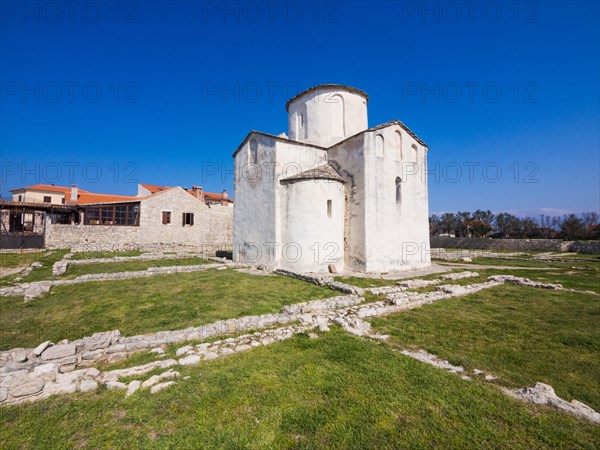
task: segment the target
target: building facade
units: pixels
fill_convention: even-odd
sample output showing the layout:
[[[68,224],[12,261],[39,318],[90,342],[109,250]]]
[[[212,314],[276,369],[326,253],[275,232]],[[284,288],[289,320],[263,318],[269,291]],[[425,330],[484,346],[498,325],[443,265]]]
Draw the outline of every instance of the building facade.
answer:
[[[191,250],[212,253],[219,250],[232,250],[232,201],[224,190],[221,194],[204,192],[198,188],[189,189],[161,186],[139,185],[137,196],[131,196],[91,193],[73,186],[69,188],[49,185],[36,185],[13,191],[13,197],[17,200],[0,203],[0,247],[5,248],[18,248],[28,246],[52,248],[70,248],[76,251],[114,251],[128,249],[157,250]],[[53,192],[57,195],[49,201],[28,195],[30,202],[18,201],[19,195]],[[143,186],[150,187],[151,191],[145,192]]]
[[[300,272],[323,272],[331,269],[375,273],[398,271],[428,266],[430,262],[426,165],[428,146],[400,121],[392,121],[372,128],[368,127],[367,94],[357,89],[340,85],[321,85],[301,93],[288,102],[288,133],[277,136],[255,131],[251,131],[234,153],[235,164],[234,257],[237,261]]]
[[[183,250],[187,249],[202,250],[212,253],[218,250],[229,250],[232,246],[232,208],[210,205],[189,194],[186,190],[180,187],[173,187],[155,194],[125,201],[88,204],[79,207],[80,219],[78,224],[47,224],[45,240],[47,248],[70,248],[76,251],[114,251],[132,248],[147,250]]]

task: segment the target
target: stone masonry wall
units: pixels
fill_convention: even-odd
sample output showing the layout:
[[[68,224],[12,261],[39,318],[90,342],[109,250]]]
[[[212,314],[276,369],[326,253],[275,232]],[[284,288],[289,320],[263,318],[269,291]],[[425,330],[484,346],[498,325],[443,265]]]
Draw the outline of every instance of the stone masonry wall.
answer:
[[[470,249],[499,250],[530,251],[559,252],[568,252],[587,253],[591,254],[600,253],[600,242],[596,241],[562,241],[546,239],[500,239],[478,238],[460,238],[433,236],[430,239],[431,248],[447,248]]]
[[[72,225],[65,225],[46,223],[45,248],[70,248],[74,251],[115,251],[133,249],[151,251],[192,249],[210,252],[217,250],[228,250],[232,248],[233,208],[218,205],[208,206],[180,188],[175,188],[145,198],[140,203],[140,226]],[[182,226],[182,213],[194,213],[194,226]],[[171,224],[162,224],[162,211],[171,211]]]

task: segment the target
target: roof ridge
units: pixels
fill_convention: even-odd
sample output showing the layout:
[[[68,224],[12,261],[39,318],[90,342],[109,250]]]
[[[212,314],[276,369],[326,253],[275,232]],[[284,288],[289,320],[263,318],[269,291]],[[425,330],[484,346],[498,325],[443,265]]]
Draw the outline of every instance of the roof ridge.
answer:
[[[329,162],[326,162],[317,166],[294,175],[281,179],[280,182],[295,181],[311,179],[332,180],[341,182],[345,184],[345,181],[338,172]]]
[[[307,94],[320,89],[336,89],[345,91],[363,96],[368,103],[369,97],[367,93],[357,88],[350,86],[341,84],[331,83],[324,83],[309,88],[299,93],[290,99],[286,104],[286,111],[289,112],[289,108],[290,104]]]

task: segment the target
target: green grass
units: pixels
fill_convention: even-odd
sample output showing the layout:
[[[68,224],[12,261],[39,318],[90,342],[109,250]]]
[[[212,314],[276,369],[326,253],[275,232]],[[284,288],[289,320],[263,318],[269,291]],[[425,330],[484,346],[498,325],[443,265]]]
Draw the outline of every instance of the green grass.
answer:
[[[584,290],[592,290],[600,293],[600,264],[586,261],[565,263],[558,262],[529,261],[525,264],[514,261],[508,261],[507,269],[483,269],[476,267],[466,269],[454,269],[453,272],[459,272],[465,270],[475,271],[481,275],[480,277],[451,281],[455,284],[469,284],[486,280],[488,276],[502,274],[512,275],[529,278],[536,281],[540,281],[550,283],[560,283],[566,288]]]
[[[31,282],[36,281],[52,279],[53,278],[52,271],[52,267],[55,262],[63,259],[64,255],[68,253],[68,250],[53,250],[51,251],[47,251],[37,254],[35,261],[42,263],[43,267],[33,269],[30,274],[23,278],[19,283]],[[0,286],[10,284],[13,282],[14,278],[19,276],[19,274],[8,276],[0,280]]]
[[[504,285],[459,298],[449,299],[417,309],[372,320],[373,327],[379,332],[390,335],[393,343],[403,348],[421,348],[468,368],[491,371],[511,386],[530,386],[537,382],[548,383],[554,387],[558,395],[570,400],[575,398],[600,411],[600,358],[600,342],[598,338],[600,319],[600,302],[598,297],[574,293]],[[470,284],[471,280],[459,280],[464,284]],[[556,282],[550,275],[547,282]]]
[[[67,286],[56,286],[43,297],[24,303],[22,298],[0,297],[0,349],[34,346],[46,340],[76,339],[100,331],[118,329],[127,335],[184,328],[212,322],[217,320],[248,315],[278,312],[283,305],[336,296],[337,292],[283,276],[262,277],[246,274],[229,269],[224,271],[210,270],[201,272],[164,275],[138,279],[90,282]]]
[[[600,266],[595,269],[583,268],[577,268],[570,270],[564,270],[552,269],[535,271],[524,269],[512,269],[505,271],[500,271],[496,269],[474,269],[480,276],[476,277],[452,281],[451,283],[465,285],[486,281],[489,276],[501,274],[518,276],[546,283],[561,284],[568,289],[586,290],[600,292]],[[448,282],[442,283],[447,284]]]
[[[582,258],[582,262],[543,261],[527,259],[518,260],[514,260],[480,257],[475,257],[471,263],[467,263],[460,261],[455,261],[462,264],[469,264],[492,265],[516,267],[534,267],[557,268],[561,268],[566,269],[571,268],[575,265],[578,267],[587,267],[592,268],[600,266],[600,261],[587,258]]]
[[[98,263],[75,265],[69,266],[66,273],[61,277],[66,278],[75,278],[82,275],[100,273],[110,273],[145,270],[151,267],[162,267],[179,266],[207,264],[212,262],[196,257],[189,258],[154,260],[132,261],[122,262]]]
[[[130,250],[126,251],[96,251],[82,252],[74,253],[71,259],[76,260],[99,258],[123,257],[134,256],[140,256],[143,252],[136,250]]]
[[[547,256],[552,257],[562,257],[571,259],[572,258],[580,259],[587,260],[585,259],[594,260],[600,260],[600,255],[598,254],[587,254],[573,253],[569,253],[568,255],[556,253],[557,254],[551,254]]]
[[[0,252],[0,268],[9,268],[28,265],[36,261],[41,257],[45,256],[49,252],[45,250],[38,250],[40,251],[24,252]]]
[[[303,448],[382,449],[405,448],[453,448],[470,449],[493,448],[597,448],[600,443],[599,427],[547,408],[528,405],[506,397],[493,387],[479,381],[469,382],[401,355],[387,346],[351,336],[334,328],[315,341],[301,335],[287,341],[255,349],[249,352],[180,369],[183,375],[191,377],[155,395],[143,390],[125,400],[123,391],[100,390],[94,393],[62,396],[23,406],[3,408],[0,420],[0,440],[4,449],[29,448],[43,449],[64,448]]]

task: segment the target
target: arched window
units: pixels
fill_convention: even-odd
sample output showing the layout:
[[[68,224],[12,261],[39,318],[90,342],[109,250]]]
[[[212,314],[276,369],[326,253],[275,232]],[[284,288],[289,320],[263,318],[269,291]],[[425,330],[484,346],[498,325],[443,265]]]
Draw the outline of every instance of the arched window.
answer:
[[[417,161],[418,163],[418,149],[416,145],[414,144],[413,143],[411,147],[413,151],[413,155],[414,161]]]
[[[396,177],[395,184],[395,188],[396,204],[399,205],[402,203],[401,187],[402,181],[400,177]]]
[[[345,106],[344,101],[342,96],[335,94],[325,101],[328,103],[331,103],[331,121],[332,137],[338,138],[342,138],[346,136],[345,129]]]
[[[252,139],[250,142],[248,158],[248,164],[250,165],[254,165],[258,164],[258,145],[255,139]]]
[[[375,138],[375,153],[377,157],[384,157],[384,139],[382,135],[378,134]]]
[[[395,158],[398,162],[402,160],[402,137],[400,132],[396,130],[395,135],[395,140],[396,138],[395,147]]]

